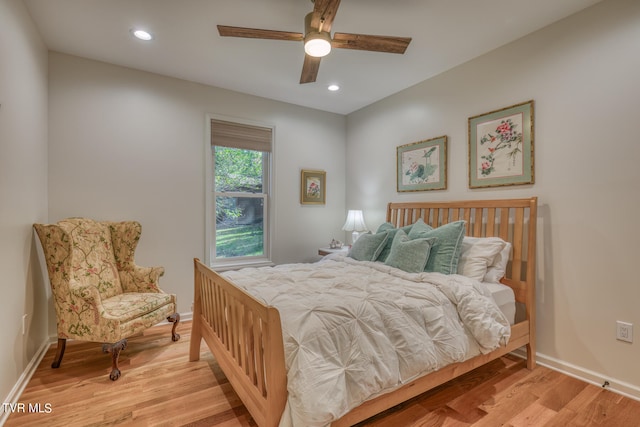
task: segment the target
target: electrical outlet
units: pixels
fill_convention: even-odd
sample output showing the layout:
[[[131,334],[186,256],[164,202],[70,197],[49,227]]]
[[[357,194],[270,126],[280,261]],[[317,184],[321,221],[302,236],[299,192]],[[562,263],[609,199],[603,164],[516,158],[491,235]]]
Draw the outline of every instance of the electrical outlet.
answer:
[[[633,325],[630,323],[619,321],[616,322],[617,327],[616,332],[616,339],[630,343],[633,342]]]

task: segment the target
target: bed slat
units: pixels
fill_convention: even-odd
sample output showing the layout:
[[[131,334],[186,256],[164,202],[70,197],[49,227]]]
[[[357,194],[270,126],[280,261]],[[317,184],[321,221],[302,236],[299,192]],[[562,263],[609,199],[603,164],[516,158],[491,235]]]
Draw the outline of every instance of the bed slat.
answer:
[[[496,210],[494,208],[489,208],[487,211],[486,235],[494,235],[494,229],[496,218],[495,214]]]

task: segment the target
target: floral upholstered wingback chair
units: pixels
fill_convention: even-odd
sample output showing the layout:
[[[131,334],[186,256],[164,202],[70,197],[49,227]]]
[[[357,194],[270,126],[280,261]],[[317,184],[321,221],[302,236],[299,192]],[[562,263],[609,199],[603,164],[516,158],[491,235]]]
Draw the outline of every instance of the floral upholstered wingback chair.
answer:
[[[173,323],[172,340],[177,341],[176,327],[179,321],[175,295],[164,293],[158,286],[158,279],[164,272],[163,267],[140,267],[134,263],[134,253],[141,234],[141,225],[136,221],[114,222],[100,222],[84,218],[70,218],[51,225],[33,224],[43,247],[57,318],[58,347],[52,368],[59,368],[63,356],[67,339],[102,342],[104,353],[111,353],[112,361],[111,380],[117,380],[120,376],[118,365],[119,352],[126,347],[126,339],[166,319]]]

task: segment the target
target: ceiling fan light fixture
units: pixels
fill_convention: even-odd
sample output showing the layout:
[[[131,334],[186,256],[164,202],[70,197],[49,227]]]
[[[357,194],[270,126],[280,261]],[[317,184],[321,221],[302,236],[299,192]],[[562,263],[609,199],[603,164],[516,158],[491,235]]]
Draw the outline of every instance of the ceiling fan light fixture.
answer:
[[[316,57],[323,57],[330,53],[331,49],[331,40],[330,36],[328,32],[309,32],[305,37],[304,41],[304,45],[305,53],[311,56]]]

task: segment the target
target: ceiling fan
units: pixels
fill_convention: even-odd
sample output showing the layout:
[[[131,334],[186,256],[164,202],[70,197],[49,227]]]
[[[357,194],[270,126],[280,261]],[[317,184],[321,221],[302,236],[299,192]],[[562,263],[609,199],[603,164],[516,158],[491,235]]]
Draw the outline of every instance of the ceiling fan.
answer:
[[[340,48],[382,52],[403,54],[412,38],[344,33],[334,33],[332,39],[330,33],[332,24],[341,0],[311,0],[314,5],[314,10],[305,16],[305,34],[294,32],[217,25],[220,36],[295,41],[304,41],[305,47],[305,55],[300,82],[301,84],[315,82],[318,73],[321,57],[327,55],[332,48]]]

